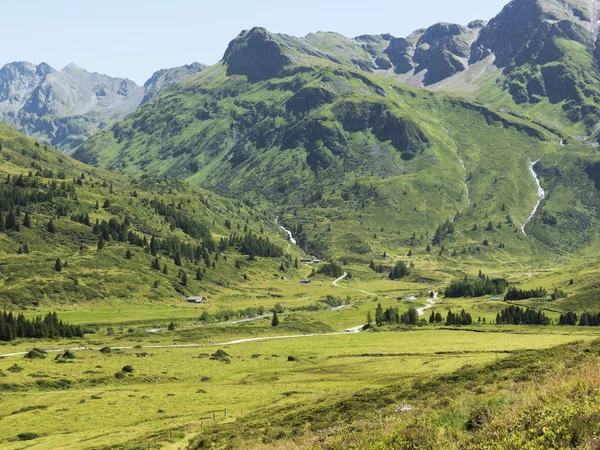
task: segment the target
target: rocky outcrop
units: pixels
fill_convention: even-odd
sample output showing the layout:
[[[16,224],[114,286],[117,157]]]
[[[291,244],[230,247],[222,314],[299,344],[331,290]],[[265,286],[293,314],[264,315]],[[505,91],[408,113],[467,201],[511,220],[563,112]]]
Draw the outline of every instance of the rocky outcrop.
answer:
[[[257,81],[276,77],[282,75],[284,67],[292,61],[284,54],[280,45],[272,35],[263,28],[256,27],[248,31],[244,31],[235,39],[230,43],[223,57],[223,61],[228,67],[227,75],[246,75],[249,80]]]
[[[144,96],[141,103],[145,103],[159,94],[164,88],[185,78],[203,71],[209,66],[196,62],[191,64],[173,68],[160,70],[154,73],[148,81],[144,85]]]

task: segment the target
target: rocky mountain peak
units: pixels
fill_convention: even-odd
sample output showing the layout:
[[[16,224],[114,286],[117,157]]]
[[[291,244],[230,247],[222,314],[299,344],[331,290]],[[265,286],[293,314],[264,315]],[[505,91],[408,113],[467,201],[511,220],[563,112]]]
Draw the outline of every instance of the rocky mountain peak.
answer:
[[[280,76],[284,67],[290,63],[290,59],[284,54],[282,47],[275,36],[262,27],[256,27],[249,30],[245,30],[230,43],[223,57],[223,62],[228,66],[228,74],[246,75],[250,80],[259,80]]]

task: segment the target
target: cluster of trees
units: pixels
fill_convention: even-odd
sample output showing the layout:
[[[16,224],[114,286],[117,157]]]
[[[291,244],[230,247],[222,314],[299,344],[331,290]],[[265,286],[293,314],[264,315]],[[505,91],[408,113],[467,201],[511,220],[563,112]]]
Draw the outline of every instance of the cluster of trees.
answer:
[[[419,322],[419,318],[417,310],[413,307],[409,307],[408,311],[401,314],[398,308],[391,307],[384,310],[379,302],[375,312],[375,323],[379,326],[386,324],[400,324],[417,325]],[[372,320],[369,311],[367,318],[368,323],[370,324]]]
[[[434,324],[436,323],[438,324],[444,322],[444,320],[442,314],[439,312],[435,313],[437,312],[432,311],[430,316],[429,321],[430,324]]]
[[[239,319],[256,317],[264,315],[266,313],[266,309],[262,306],[258,306],[237,310],[229,310],[231,309],[217,311],[214,315],[209,313],[205,309],[199,319],[199,321],[205,323],[221,322]]]
[[[455,314],[450,310],[447,315],[446,321],[446,325],[470,325],[473,323],[472,318],[470,314],[465,312],[464,308],[460,313]]]
[[[564,314],[561,314],[559,321],[559,325],[568,325],[573,326],[577,325],[582,326],[600,326],[600,313],[595,314],[586,312],[582,313],[580,317],[574,312],[568,312]]]
[[[530,290],[525,290],[519,289],[514,286],[509,288],[507,293],[505,297],[506,300],[523,300],[533,298],[542,298],[546,296],[548,292],[544,288],[540,287],[536,289]]]
[[[236,248],[241,254],[249,255],[252,260],[255,256],[274,258],[283,256],[284,252],[281,247],[271,242],[268,237],[266,238],[261,237],[254,234],[250,231],[243,236],[231,235],[227,240],[223,238],[219,245],[220,250],[225,243],[227,247]]]
[[[578,324],[578,317],[576,313],[573,312],[569,312],[565,314],[561,314],[561,315],[559,319],[559,325],[569,325],[574,326]]]
[[[172,204],[166,204],[163,200],[154,199],[149,202],[150,204],[159,215],[163,216],[170,225],[172,229],[178,228],[190,236],[199,240],[208,239],[208,238],[212,240],[212,235],[209,228],[203,223],[196,220],[193,216],[183,209],[181,205],[176,206]]]
[[[448,219],[446,222],[438,227],[432,240],[432,244],[436,245],[440,245],[443,241],[449,234],[453,234],[455,231],[454,224]]]
[[[21,224],[27,227],[30,227],[30,215],[26,212],[22,220],[22,210],[34,204],[41,203],[49,203],[53,205],[56,215],[63,216],[68,213],[68,207],[65,202],[56,202],[55,199],[60,198],[69,198],[70,195],[75,195],[75,185],[71,183],[53,181],[47,184],[41,182],[31,174],[26,178],[21,175],[12,177],[8,175],[5,183],[0,186],[0,231],[20,231]]]
[[[541,311],[537,311],[530,308],[523,308],[511,305],[504,309],[499,313],[497,315],[496,320],[496,324],[514,324],[518,325],[522,324],[535,325],[549,325],[552,321]]]
[[[377,273],[384,273],[389,267],[384,267],[382,263],[379,263],[377,266],[373,260],[371,260],[369,266],[370,269]]]
[[[0,316],[0,341],[10,341],[19,338],[53,338],[64,337],[68,338],[77,337],[83,337],[83,330],[80,326],[67,324],[58,319],[56,313],[49,313],[43,318],[39,316],[32,319],[28,319],[21,313],[16,316],[11,312],[4,311]]]
[[[332,261],[332,262],[326,264],[322,266],[318,269],[318,273],[330,277],[334,278],[338,278],[342,276],[343,274],[343,270],[341,266]]]
[[[475,279],[470,279],[466,276],[461,280],[454,280],[446,289],[444,295],[449,298],[470,297],[478,297],[486,295],[502,295],[508,287],[508,283],[506,279],[495,278],[493,279],[486,276],[480,271],[478,277]]]
[[[411,274],[410,268],[402,261],[399,261],[392,269],[389,274],[389,278],[392,280],[399,279],[403,278]]]

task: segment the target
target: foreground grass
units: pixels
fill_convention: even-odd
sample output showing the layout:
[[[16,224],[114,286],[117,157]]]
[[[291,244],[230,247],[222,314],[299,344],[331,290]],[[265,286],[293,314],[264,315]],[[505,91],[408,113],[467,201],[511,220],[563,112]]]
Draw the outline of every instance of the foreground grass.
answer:
[[[450,373],[464,366],[491,363],[514,351],[548,347],[582,338],[591,339],[591,335],[581,337],[542,333],[521,335],[426,329],[422,331],[331,335],[248,343],[232,346],[208,345],[204,348],[137,349],[114,351],[108,356],[94,350],[76,352],[76,359],[66,363],[56,363],[54,354],[43,360],[29,360],[18,357],[0,359],[0,417],[0,448],[16,449],[24,446],[16,435],[32,431],[40,435],[27,448],[124,448],[157,448],[171,440],[175,441],[202,431],[215,419],[219,428],[232,421],[237,422],[266,408],[287,407],[293,410],[304,405],[332,402],[366,387],[381,388],[401,380],[411,383],[430,375]],[[220,347],[230,355],[228,363],[208,358]],[[131,365],[135,371],[120,378],[114,377],[125,365]],[[24,369],[19,372],[8,371],[15,363]],[[297,361],[287,361],[291,355]]]
[[[363,390],[351,396],[325,399],[321,402],[293,407],[276,407],[241,420],[234,424],[212,427],[194,441],[193,448],[327,449],[438,449],[497,449],[598,448],[600,411],[598,407],[599,364],[600,340],[589,342],[575,342],[544,350],[530,350],[482,365],[465,365],[453,373],[425,377],[415,380],[400,380],[384,388]]]

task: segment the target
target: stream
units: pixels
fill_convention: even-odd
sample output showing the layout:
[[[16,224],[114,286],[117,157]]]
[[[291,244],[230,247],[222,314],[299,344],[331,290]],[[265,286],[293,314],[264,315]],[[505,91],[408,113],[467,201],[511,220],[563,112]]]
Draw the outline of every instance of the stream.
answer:
[[[530,163],[529,169],[535,180],[537,185],[537,189],[538,199],[534,208],[528,218],[521,227],[521,230],[526,237],[527,235],[525,228],[531,221],[534,217],[538,210],[540,205],[546,194],[544,189],[542,188],[540,180],[537,174],[534,169],[535,165],[540,161],[538,160]]]
[[[290,242],[292,242],[295,246],[297,243],[297,241],[293,236],[292,232],[283,227],[284,226],[279,225],[278,220],[278,216],[275,220],[275,221],[280,227],[289,237]]]

